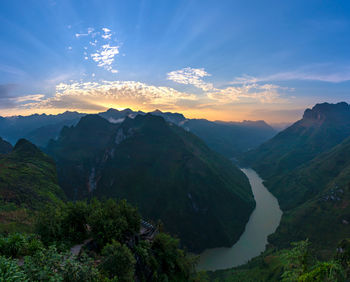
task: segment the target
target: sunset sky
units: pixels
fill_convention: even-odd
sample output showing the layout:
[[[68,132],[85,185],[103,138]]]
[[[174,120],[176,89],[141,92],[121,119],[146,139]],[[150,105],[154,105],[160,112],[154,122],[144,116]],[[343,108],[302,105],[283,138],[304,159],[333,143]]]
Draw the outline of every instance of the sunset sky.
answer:
[[[39,113],[55,113],[71,110],[83,112],[99,112],[111,108],[149,111],[156,110],[181,112],[188,117],[206,118],[212,120],[252,120],[263,119],[269,122],[284,122],[297,120],[305,108],[319,102],[329,102],[350,101],[350,2],[337,0],[246,1],[224,0],[125,0],[121,1],[87,0],[13,0],[0,2],[0,116]]]

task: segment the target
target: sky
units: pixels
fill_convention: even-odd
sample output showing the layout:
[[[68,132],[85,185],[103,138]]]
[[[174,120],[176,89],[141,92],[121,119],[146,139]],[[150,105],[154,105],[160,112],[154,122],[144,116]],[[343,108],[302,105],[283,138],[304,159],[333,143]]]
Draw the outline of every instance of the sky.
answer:
[[[290,0],[279,1],[244,0],[110,0],[13,0],[0,2],[0,116],[25,115],[36,113],[59,113],[68,110],[90,113],[103,111],[109,108],[149,111],[158,110],[184,113],[186,117],[229,121],[252,120],[264,120],[271,123],[290,122],[300,118],[305,108],[321,102],[350,102],[350,2],[342,0]]]

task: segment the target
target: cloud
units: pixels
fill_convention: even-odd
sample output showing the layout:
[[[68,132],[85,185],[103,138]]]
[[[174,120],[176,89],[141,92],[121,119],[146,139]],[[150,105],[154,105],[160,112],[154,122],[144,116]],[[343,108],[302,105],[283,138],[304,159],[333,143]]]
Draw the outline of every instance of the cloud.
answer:
[[[94,32],[94,28],[90,27],[88,29],[87,27],[87,32],[85,33],[76,33],[75,36],[76,38],[88,36],[89,36],[91,33],[93,37],[97,34],[92,32]]]
[[[316,65],[306,66],[296,70],[280,72],[270,75],[257,77],[245,75],[241,77],[237,77],[229,84],[254,83],[260,82],[283,81],[299,80],[312,81],[317,81],[333,83],[339,83],[343,82],[350,81],[350,67],[346,67],[338,68],[340,67],[335,67],[329,64],[318,64]]]
[[[31,95],[27,95],[14,98],[15,101],[19,103],[30,101],[40,101],[46,96],[42,94],[33,94]]]
[[[212,76],[202,68],[198,69],[188,67],[183,69],[174,71],[167,73],[167,79],[182,84],[189,84],[201,89],[206,93],[208,98],[213,102],[221,104],[226,103],[249,101],[255,100],[261,103],[273,103],[281,101],[279,90],[291,90],[272,84],[259,84],[257,78],[250,76],[245,76],[237,78],[231,83],[236,86],[233,86],[222,88],[215,88],[212,83],[205,82],[202,78]]]
[[[277,90],[284,89],[276,85],[270,84],[265,84],[261,85],[254,83],[252,84],[246,84],[241,86],[233,87],[229,87],[222,89],[217,89],[214,91],[207,93],[208,97],[211,99],[221,103],[227,103],[247,101],[251,101],[253,100],[258,101],[261,103],[274,103],[282,101],[279,91]]]
[[[11,108],[15,106],[15,102],[14,104],[13,98],[10,94],[10,92],[17,86],[14,84],[0,84],[0,109]]]
[[[95,53],[91,54],[92,59],[96,62],[99,67],[102,67],[109,71],[113,72],[111,73],[115,73],[118,71],[114,69],[111,66],[114,61],[115,56],[119,54],[119,46],[110,46],[109,44],[105,44]]]
[[[96,62],[98,67],[101,67],[108,71],[112,73],[119,73],[112,65],[115,61],[115,57],[119,54],[119,50],[120,46],[118,45],[112,45],[104,41],[105,44],[101,45],[101,44],[95,37],[100,34],[102,38],[108,42],[112,39],[112,30],[103,26],[102,31],[95,31],[95,29],[91,27],[88,27],[86,33],[79,33],[75,34],[76,38],[87,36],[89,45],[91,49],[94,48],[94,51],[91,52],[89,56],[88,51],[89,47],[85,46],[83,48],[83,56],[84,60],[89,60],[90,57],[94,62]]]
[[[145,109],[150,108],[161,107],[165,108],[169,107],[174,108],[181,101],[194,101],[198,98],[195,95],[181,92],[169,87],[165,87],[149,85],[141,82],[131,81],[103,81],[99,82],[87,82],[83,83],[77,82],[69,84],[61,83],[56,86],[56,92],[54,96],[50,98],[44,99],[38,97],[39,101],[26,104],[22,107],[34,109],[63,109],[86,110],[94,111],[95,110],[103,110],[112,106],[124,108],[132,106]]]
[[[102,38],[108,40],[106,39],[111,39],[112,36],[111,31],[110,29],[106,28],[102,28],[102,29],[104,33],[104,34],[101,35]]]
[[[178,70],[167,73],[167,79],[181,84],[192,85],[205,91],[211,90],[214,86],[210,83],[207,83],[202,80],[203,77],[210,76],[210,74],[205,71],[204,68],[197,69],[195,68],[187,67],[180,70]]]

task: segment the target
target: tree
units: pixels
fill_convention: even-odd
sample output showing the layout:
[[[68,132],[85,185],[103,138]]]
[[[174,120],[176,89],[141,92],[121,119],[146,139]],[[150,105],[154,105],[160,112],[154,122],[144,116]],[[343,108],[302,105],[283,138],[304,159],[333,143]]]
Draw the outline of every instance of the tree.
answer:
[[[121,245],[118,241],[113,240],[111,244],[108,244],[103,248],[102,253],[103,257],[102,261],[100,265],[100,269],[107,274],[109,278],[118,277],[118,281],[126,281],[126,282],[134,280],[135,268],[136,261],[131,251],[126,245]]]
[[[152,244],[151,248],[153,255],[152,265],[153,269],[153,280],[158,281],[190,281],[192,275],[195,271],[195,266],[197,258],[189,255],[183,250],[179,249],[179,240],[174,238],[167,234],[163,233],[159,233],[155,238]]]
[[[91,232],[94,239],[101,248],[114,240],[121,242],[124,242],[134,235],[138,233],[140,228],[140,216],[136,208],[133,207],[124,200],[117,202],[111,199],[110,199],[105,202],[94,200],[91,205],[91,215],[89,218],[88,223],[91,228]]]

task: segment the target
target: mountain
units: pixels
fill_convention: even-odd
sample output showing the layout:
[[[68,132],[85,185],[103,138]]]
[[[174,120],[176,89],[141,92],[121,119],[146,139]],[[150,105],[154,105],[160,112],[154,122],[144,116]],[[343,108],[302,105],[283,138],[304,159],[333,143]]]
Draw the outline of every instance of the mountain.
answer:
[[[327,256],[335,247],[339,240],[346,237],[350,234],[350,139],[350,105],[344,102],[336,104],[325,103],[316,105],[311,109],[306,110],[302,119],[294,124],[254,150],[249,151],[243,158],[243,163],[250,165],[259,172],[265,180],[265,185],[278,199],[281,207],[284,212],[280,225],[275,234],[270,236],[269,241],[278,246],[287,247],[291,241],[303,240],[309,238],[322,254]]]
[[[309,238],[318,248],[331,252],[336,246],[341,239],[347,237],[350,233],[350,137],[343,142],[328,152],[322,154],[295,170],[289,173],[281,179],[276,180],[272,185],[273,191],[280,200],[280,202],[287,210],[284,215],[280,226],[275,234],[271,236],[270,241],[278,245],[286,246],[290,240],[294,241]]]
[[[204,119],[200,120],[187,119],[180,113],[163,112],[156,110],[150,114],[163,117],[167,121],[175,124],[193,132],[201,138],[213,149],[229,158],[236,157],[246,150],[256,147],[277,133],[268,125],[263,121],[223,122],[212,122]],[[76,125],[82,116],[87,116],[83,113],[71,112],[64,112],[66,113],[55,115],[37,115],[8,117],[4,118],[0,117],[0,136],[3,136],[13,144],[20,138],[25,138],[41,148],[46,147],[50,139],[56,139],[64,126],[69,126]],[[111,109],[97,114],[113,123],[122,123],[127,116],[133,118],[137,115],[146,115],[146,113],[129,109],[122,110]]]
[[[42,145],[45,141],[43,137],[48,135],[46,142],[52,138],[53,138],[58,134],[55,132],[51,135],[49,135],[50,130],[59,128],[59,131],[62,127],[61,124],[66,125],[72,125],[79,121],[80,118],[85,115],[75,112],[66,112],[61,114],[56,115],[36,114],[28,116],[17,116],[2,118],[0,120],[0,136],[6,138],[10,143],[15,144],[17,140],[24,137],[31,140],[36,141],[36,138],[40,140],[37,145]],[[47,127],[52,128],[47,132]]]
[[[52,159],[39,150],[35,145],[24,139],[20,139],[10,153],[0,156],[0,198],[6,202],[11,202],[17,205],[25,205],[32,208],[36,208],[48,201],[56,201],[57,198],[64,198],[63,192],[58,185],[55,165]]]
[[[12,145],[6,141],[4,140],[0,137],[0,155],[2,154],[6,154],[10,152],[12,149]]]
[[[97,115],[84,116],[75,127],[65,127],[57,141],[51,141],[47,149],[57,162],[59,182],[70,199],[80,199],[91,196],[124,198],[138,207],[144,217],[156,221],[160,218],[167,231],[180,237],[185,246],[194,251],[200,251],[206,248],[232,245],[239,238],[254,207],[254,202],[249,183],[244,174],[228,160],[210,149],[196,136],[171,123],[165,121],[162,117],[147,114],[137,116],[133,119],[128,117],[121,123],[111,123]]]
[[[350,135],[350,105],[344,102],[336,104],[331,104],[325,103],[316,105],[311,109],[307,109],[304,114],[303,118],[258,147],[246,153],[241,160],[243,164],[251,166],[261,174],[264,179],[268,180],[273,177],[282,175],[311,160],[319,154],[328,150],[340,143]]]
[[[239,156],[244,152],[252,148],[254,148],[266,141],[275,135],[276,131],[273,129],[263,121],[259,121],[255,122],[251,121],[237,122],[213,122],[203,119],[192,119],[184,122],[182,126],[187,130],[190,131],[205,141],[210,148],[230,158]]]
[[[32,230],[34,212],[50,202],[55,203],[60,202],[65,199],[64,193],[58,184],[56,169],[53,160],[43,153],[34,145],[27,140],[21,139],[17,143],[12,151],[4,155],[0,155],[0,232],[22,231],[28,231]]]

